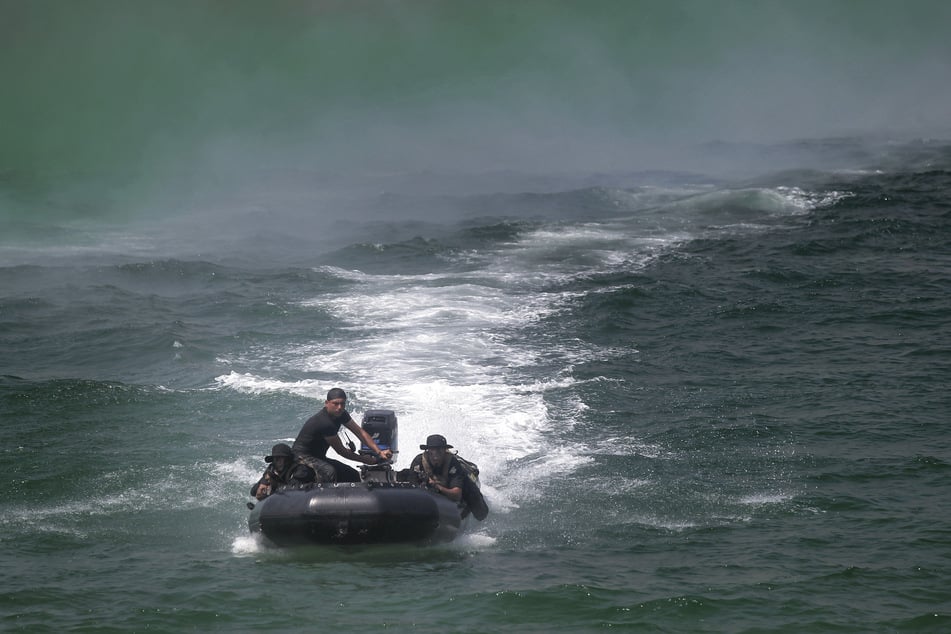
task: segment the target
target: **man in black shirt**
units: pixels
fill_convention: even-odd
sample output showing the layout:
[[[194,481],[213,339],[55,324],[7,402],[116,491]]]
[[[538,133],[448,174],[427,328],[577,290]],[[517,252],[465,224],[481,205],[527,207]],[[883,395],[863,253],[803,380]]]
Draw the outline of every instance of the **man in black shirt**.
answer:
[[[299,461],[311,467],[316,471],[319,482],[360,482],[359,473],[351,467],[337,460],[326,458],[327,450],[332,447],[339,456],[369,465],[373,465],[392,458],[392,450],[380,450],[372,438],[350,415],[345,409],[347,395],[341,388],[333,388],[328,392],[324,407],[304,423],[293,445],[293,450]],[[354,433],[376,455],[362,455],[344,446],[338,434],[342,426]]]

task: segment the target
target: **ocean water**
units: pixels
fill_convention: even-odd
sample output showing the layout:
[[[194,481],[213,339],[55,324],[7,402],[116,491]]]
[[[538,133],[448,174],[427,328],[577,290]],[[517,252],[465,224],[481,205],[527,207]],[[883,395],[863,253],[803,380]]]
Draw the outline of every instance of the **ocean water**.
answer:
[[[626,5],[607,3],[607,16],[569,4],[558,29],[546,4],[490,5],[488,16],[428,3],[356,9],[333,3],[278,3],[265,15],[244,4],[167,5],[142,18],[107,3],[12,5],[25,32],[47,25],[53,42],[72,44],[109,9],[115,24],[64,70],[91,74],[108,96],[133,83],[152,100],[123,119],[79,108],[76,121],[57,120],[29,143],[20,129],[5,133],[0,199],[0,498],[1,629],[7,631],[297,631],[377,629],[430,632],[943,632],[951,629],[951,441],[947,421],[951,365],[951,141],[868,133],[688,144],[671,153],[621,152],[620,139],[581,134],[576,155],[540,160],[558,146],[504,134],[502,106],[532,108],[550,96],[541,80],[494,102],[482,145],[450,119],[413,121],[434,161],[401,134],[384,135],[387,155],[406,150],[406,165],[367,153],[387,125],[367,131],[332,170],[321,159],[289,167],[274,159],[282,146],[297,160],[307,154],[289,141],[293,128],[310,140],[330,138],[302,123],[310,91],[289,90],[304,65],[287,65],[325,40],[370,42],[384,17],[399,27],[370,52],[375,60],[429,61],[418,73],[309,57],[340,91],[322,116],[351,127],[365,115],[344,109],[372,93],[381,113],[409,109],[398,82],[458,71],[494,87],[509,85],[499,58],[514,50],[543,52],[539,31],[625,39],[612,25],[632,19]],[[479,467],[491,514],[447,546],[276,549],[263,544],[247,531],[247,493],[273,443],[292,439],[332,386],[347,389],[354,417],[371,408],[394,408],[401,424],[397,467],[407,466],[427,434],[440,433]],[[181,96],[214,75],[200,105],[209,108],[247,79],[262,91],[208,121],[214,134],[194,139],[200,117]],[[53,85],[21,83],[20,120],[64,107]],[[182,18],[179,46],[145,53],[157,22]],[[455,51],[441,62],[424,54],[434,42],[482,51],[478,63]],[[751,34],[767,24],[765,8],[738,26],[733,4],[722,23]],[[653,130],[662,130],[676,113],[638,101]],[[229,150],[258,143],[268,161],[226,160]],[[677,12],[651,5],[648,21],[658,28],[676,23]],[[262,85],[286,96],[275,129]],[[434,84],[430,114],[464,83]],[[185,54],[201,53],[187,78],[170,72]],[[599,85],[582,58],[573,80],[592,89]],[[135,100],[125,91],[103,106],[114,116]],[[474,24],[495,34],[497,47],[486,47],[470,31]],[[538,114],[563,122],[579,100]],[[914,2],[896,33],[926,13]],[[683,5],[696,29],[705,5]],[[136,83],[143,63],[161,87]],[[119,41],[131,52],[126,62],[107,54]],[[643,24],[629,54],[649,45]],[[889,15],[860,22],[873,35]],[[681,58],[666,58],[669,72],[687,72]],[[620,127],[606,103],[597,120]],[[848,60],[861,58],[862,41],[850,41]],[[49,55],[31,58],[47,71],[56,66]],[[642,67],[627,66],[631,77],[650,82]],[[186,167],[166,161],[177,146]]]

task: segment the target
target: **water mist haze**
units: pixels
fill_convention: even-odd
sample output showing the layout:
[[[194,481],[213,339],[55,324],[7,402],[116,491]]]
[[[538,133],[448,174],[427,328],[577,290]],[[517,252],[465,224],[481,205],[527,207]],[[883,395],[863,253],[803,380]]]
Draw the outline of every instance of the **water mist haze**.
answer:
[[[698,170],[729,175],[797,166],[804,146],[784,144],[806,138],[840,136],[877,142],[945,133],[951,89],[946,81],[951,48],[943,34],[951,9],[938,2],[911,2],[899,9],[887,2],[787,3],[700,2],[490,3],[386,2],[66,2],[4,2],[2,73],[7,98],[0,105],[4,126],[0,136],[0,215],[19,221],[28,215],[20,201],[43,201],[46,216],[58,219],[156,217],[245,211],[358,218],[367,205],[343,201],[386,192],[546,191],[545,174],[573,175],[579,187],[591,184],[591,174],[623,187],[641,170]]]

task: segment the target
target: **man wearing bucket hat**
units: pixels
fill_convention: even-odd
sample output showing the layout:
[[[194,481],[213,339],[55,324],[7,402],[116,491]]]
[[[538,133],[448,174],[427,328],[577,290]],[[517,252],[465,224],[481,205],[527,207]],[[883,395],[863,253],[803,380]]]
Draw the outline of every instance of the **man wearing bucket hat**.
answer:
[[[410,469],[416,473],[419,481],[458,504],[462,498],[464,480],[467,476],[455,455],[447,453],[453,446],[448,444],[445,437],[439,434],[434,434],[427,437],[426,443],[419,445],[423,452],[415,457],[411,464]]]
[[[269,463],[262,477],[251,489],[251,495],[261,501],[279,488],[290,485],[298,485],[315,481],[315,473],[313,469],[297,461],[294,456],[291,447],[284,443],[280,443],[273,446],[270,455],[264,457],[265,462]]]

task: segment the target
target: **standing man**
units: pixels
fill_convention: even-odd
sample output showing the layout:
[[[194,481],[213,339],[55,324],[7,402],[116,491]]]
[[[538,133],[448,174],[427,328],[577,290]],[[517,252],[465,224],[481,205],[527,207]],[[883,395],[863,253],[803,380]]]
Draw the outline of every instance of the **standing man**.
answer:
[[[381,451],[369,434],[355,421],[345,409],[347,394],[341,388],[333,388],[328,392],[324,407],[304,423],[293,445],[293,450],[299,461],[311,467],[317,472],[317,482],[360,482],[359,473],[351,467],[337,460],[326,458],[327,450],[332,447],[339,456],[369,465],[377,464],[382,460],[388,460],[393,457],[390,449]],[[338,434],[342,425],[363,440],[363,444],[372,449],[375,455],[362,455],[344,446]]]

